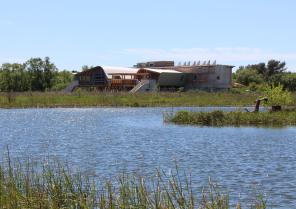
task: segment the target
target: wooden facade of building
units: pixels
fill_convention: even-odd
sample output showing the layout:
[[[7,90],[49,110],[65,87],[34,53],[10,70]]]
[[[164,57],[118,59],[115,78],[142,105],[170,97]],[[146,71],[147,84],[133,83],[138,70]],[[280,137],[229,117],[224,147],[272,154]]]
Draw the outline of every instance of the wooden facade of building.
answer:
[[[120,73],[110,72],[110,70],[105,71],[102,67],[98,66],[93,68],[92,68],[76,74],[75,77],[76,82],[77,80],[77,87],[82,88],[95,88],[98,90],[109,90],[128,91],[134,88],[141,80],[146,78],[148,77],[148,73],[142,73],[122,72]]]
[[[86,88],[93,87],[99,90],[102,90],[107,88],[108,86],[108,80],[106,75],[102,67],[98,66],[93,68],[92,68],[79,73],[75,75],[75,78],[78,82],[78,86],[82,88]]]
[[[130,90],[134,88],[141,80],[148,76],[148,73],[108,73],[113,77],[109,80],[110,86],[108,87],[112,90]]]

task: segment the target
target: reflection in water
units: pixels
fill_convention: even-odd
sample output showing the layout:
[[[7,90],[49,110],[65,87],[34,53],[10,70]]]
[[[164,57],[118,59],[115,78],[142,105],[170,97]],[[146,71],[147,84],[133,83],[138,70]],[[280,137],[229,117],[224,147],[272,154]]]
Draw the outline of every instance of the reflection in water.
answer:
[[[268,128],[243,127],[239,128],[227,127],[222,128],[179,126],[171,124],[164,124],[162,116],[163,112],[180,110],[185,108],[102,108],[76,109],[36,109],[14,110],[0,110],[0,148],[2,152],[8,144],[12,155],[16,157],[38,159],[50,156],[66,161],[75,168],[95,172],[101,176],[109,177],[115,175],[121,170],[136,171],[146,175],[152,175],[158,166],[168,172],[178,163],[181,169],[192,173],[194,183],[197,189],[206,184],[209,176],[227,187],[233,197],[237,198],[241,193],[241,198],[250,193],[254,185],[263,185],[263,189],[270,195],[269,200],[277,204],[275,208],[291,208],[292,205],[296,205],[296,163],[296,128],[291,127],[274,129]],[[186,108],[196,111],[209,111],[217,108]],[[233,108],[218,108],[226,111],[233,110]]]

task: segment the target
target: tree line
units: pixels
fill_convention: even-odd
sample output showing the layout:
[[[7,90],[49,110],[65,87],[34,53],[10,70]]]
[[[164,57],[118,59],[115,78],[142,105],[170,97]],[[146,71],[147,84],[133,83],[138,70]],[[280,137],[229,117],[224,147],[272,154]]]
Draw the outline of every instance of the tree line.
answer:
[[[265,63],[261,63],[239,67],[239,68],[233,75],[234,80],[239,83],[244,85],[254,87],[252,88],[257,88],[263,85],[276,85],[280,84],[287,90],[292,91],[296,91],[296,73],[288,72],[287,71],[286,63],[276,60],[272,59]]]
[[[3,64],[0,68],[0,91],[5,92],[9,92],[13,91],[16,92],[31,91],[35,91],[60,90],[64,88],[71,82],[73,77],[71,72],[67,71],[68,70],[59,71],[55,64],[51,62],[49,57],[45,57],[44,59],[40,58],[32,58],[21,64],[19,63],[7,63]]]
[[[4,92],[44,91],[56,91],[64,89],[72,80],[73,76],[71,72],[66,70],[59,71],[55,64],[51,62],[49,57],[45,57],[44,59],[40,58],[32,58],[21,64],[19,63],[4,63],[0,68],[0,91]],[[296,91],[296,73],[287,72],[286,63],[276,60],[270,60],[266,63],[261,63],[244,66],[241,66],[233,75],[234,81],[246,86],[250,86],[253,88],[257,88],[261,85],[275,85],[280,84],[287,90],[292,91]],[[81,70],[88,70],[89,66],[83,66]]]

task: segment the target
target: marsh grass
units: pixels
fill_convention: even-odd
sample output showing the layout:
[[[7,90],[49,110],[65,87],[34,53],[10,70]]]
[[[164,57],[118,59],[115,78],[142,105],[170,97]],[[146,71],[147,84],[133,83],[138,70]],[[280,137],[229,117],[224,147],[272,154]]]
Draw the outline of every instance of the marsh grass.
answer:
[[[280,127],[292,125],[296,125],[296,110],[284,110],[286,111],[270,112],[259,112],[255,113],[249,112],[239,112],[241,111],[231,112],[216,111],[208,112],[198,112],[180,111],[173,115],[167,116],[165,119],[166,121],[171,122],[178,124],[185,124],[207,126],[265,126]]]
[[[240,106],[253,105],[255,99],[259,96],[257,93],[249,92],[242,93],[226,92],[206,92],[202,91],[188,92],[165,92],[143,93],[131,94],[127,92],[93,92],[80,91],[69,94],[58,92],[38,92],[10,93],[9,96],[5,93],[0,93],[0,108],[33,108],[37,107],[41,108],[52,107],[96,107],[100,106],[121,107],[140,107],[173,106]],[[13,100],[9,99],[13,97]]]
[[[55,161],[51,161],[43,163],[36,163],[28,161],[27,163],[13,162],[9,158],[0,166],[0,202],[1,208],[14,209],[73,208],[96,209],[94,208],[106,209],[129,208],[146,209],[150,208],[163,209],[173,209],[177,208],[188,209],[217,209],[242,208],[240,204],[231,206],[229,202],[229,195],[220,191],[220,187],[212,182],[199,194],[194,193],[190,175],[181,175],[177,167],[175,172],[170,175],[166,175],[163,171],[157,170],[155,175],[149,178],[134,174],[121,174],[115,179],[101,181],[98,177],[84,175],[79,172],[74,172],[60,163]],[[251,208],[263,209],[267,208],[263,196],[259,195],[252,200]]]

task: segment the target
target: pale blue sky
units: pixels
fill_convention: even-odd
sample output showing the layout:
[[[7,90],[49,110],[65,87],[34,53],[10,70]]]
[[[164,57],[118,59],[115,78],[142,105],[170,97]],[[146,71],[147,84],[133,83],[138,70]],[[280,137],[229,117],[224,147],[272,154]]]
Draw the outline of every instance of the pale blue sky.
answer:
[[[296,17],[296,0],[290,0],[169,0],[131,0],[119,1],[111,0],[107,1],[93,0],[42,0],[0,0],[0,63],[9,62],[22,62],[31,57],[42,57],[49,56],[59,69],[79,70],[82,65],[101,65],[132,66],[135,62],[164,59],[177,61],[214,60],[222,64],[232,64],[237,66],[251,63],[264,62],[272,58],[286,61],[290,70],[296,71],[296,29],[295,25]]]

